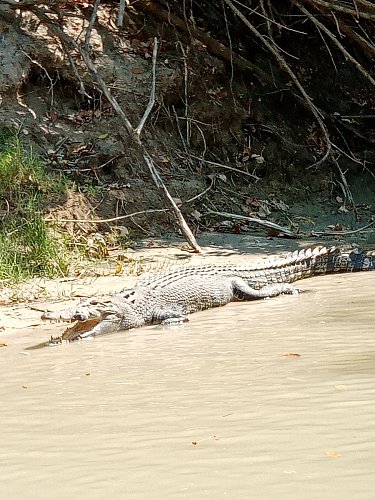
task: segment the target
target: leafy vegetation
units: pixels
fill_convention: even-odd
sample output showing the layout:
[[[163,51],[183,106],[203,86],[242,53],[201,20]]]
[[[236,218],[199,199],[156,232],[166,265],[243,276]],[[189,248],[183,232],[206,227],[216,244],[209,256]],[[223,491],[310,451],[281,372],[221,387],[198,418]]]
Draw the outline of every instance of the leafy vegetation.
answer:
[[[1,201],[0,214],[0,282],[10,283],[36,276],[52,277],[65,275],[68,269],[67,259],[60,243],[53,238],[43,218],[42,212],[43,204],[48,197],[61,194],[65,188],[64,180],[46,171],[42,162],[31,151],[27,152],[23,149],[17,132],[7,129],[0,129],[0,197]]]

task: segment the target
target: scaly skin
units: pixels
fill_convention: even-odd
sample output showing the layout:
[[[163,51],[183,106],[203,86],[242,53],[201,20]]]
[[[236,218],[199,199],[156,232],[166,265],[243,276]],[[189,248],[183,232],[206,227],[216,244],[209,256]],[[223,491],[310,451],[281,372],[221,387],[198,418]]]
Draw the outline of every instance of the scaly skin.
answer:
[[[74,326],[67,329],[61,336],[50,340],[51,344],[135,328],[146,324],[187,321],[187,314],[213,307],[221,306],[235,300],[252,300],[286,294],[298,293],[297,289],[289,283],[318,274],[371,270],[375,270],[375,252],[364,252],[357,250],[346,250],[335,248],[318,247],[288,254],[285,258],[265,261],[251,265],[208,265],[193,267],[182,267],[151,275],[138,281],[133,289],[124,290],[116,295],[89,299],[72,308],[56,312],[47,312],[42,315],[42,319],[54,321],[64,321],[77,322]]]

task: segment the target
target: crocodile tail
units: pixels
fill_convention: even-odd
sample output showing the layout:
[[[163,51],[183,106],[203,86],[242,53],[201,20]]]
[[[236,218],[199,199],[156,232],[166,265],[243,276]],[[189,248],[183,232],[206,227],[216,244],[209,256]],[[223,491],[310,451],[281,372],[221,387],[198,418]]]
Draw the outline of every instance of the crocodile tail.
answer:
[[[368,271],[375,270],[375,251],[365,251],[358,248],[347,250],[333,247],[325,254],[317,256],[313,265],[314,274],[323,273],[356,272],[354,271]]]
[[[364,251],[359,249],[355,249],[350,252],[349,257],[352,267],[352,271],[364,271],[369,270],[367,271],[375,270],[375,251]]]

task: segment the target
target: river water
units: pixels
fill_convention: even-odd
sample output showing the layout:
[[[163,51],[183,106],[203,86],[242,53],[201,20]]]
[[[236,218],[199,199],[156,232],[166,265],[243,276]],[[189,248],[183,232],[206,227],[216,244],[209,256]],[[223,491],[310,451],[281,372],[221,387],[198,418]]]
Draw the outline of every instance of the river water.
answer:
[[[47,338],[56,326],[41,327],[36,335],[27,329],[11,339],[8,347],[1,349],[0,401],[1,443],[0,447],[1,497],[8,500],[125,499],[135,500],[210,499],[365,500],[375,498],[375,366],[374,313],[375,293],[373,272],[312,278],[298,283],[305,293],[249,303],[237,303],[192,315],[189,323],[173,328],[151,327],[68,345],[32,350],[25,348]]]

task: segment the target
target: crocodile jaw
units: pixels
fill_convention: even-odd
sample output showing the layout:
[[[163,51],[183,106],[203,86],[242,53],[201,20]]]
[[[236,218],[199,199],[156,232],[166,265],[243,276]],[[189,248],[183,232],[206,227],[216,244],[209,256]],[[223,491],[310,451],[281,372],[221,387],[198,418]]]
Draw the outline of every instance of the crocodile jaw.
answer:
[[[118,314],[109,313],[99,318],[92,318],[82,321],[77,321],[72,327],[68,327],[61,336],[55,338],[51,337],[50,341],[50,345],[60,344],[65,341],[70,342],[78,339],[82,339],[115,332],[118,331],[122,323],[122,316]]]

